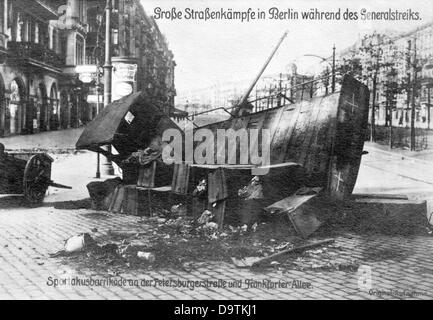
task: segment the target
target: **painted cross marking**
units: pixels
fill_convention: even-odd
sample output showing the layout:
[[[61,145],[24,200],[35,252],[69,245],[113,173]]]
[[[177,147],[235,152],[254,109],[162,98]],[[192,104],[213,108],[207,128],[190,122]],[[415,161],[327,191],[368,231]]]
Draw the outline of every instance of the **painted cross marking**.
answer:
[[[351,112],[354,113],[354,108],[358,108],[358,105],[355,104],[355,95],[353,92],[352,96],[352,100],[351,102],[347,100],[346,99],[346,104],[349,104],[347,105],[351,106]]]
[[[339,171],[338,175],[333,175],[337,178],[337,182],[336,191],[339,191],[340,187],[340,182],[344,182],[344,179],[341,178],[341,171]]]

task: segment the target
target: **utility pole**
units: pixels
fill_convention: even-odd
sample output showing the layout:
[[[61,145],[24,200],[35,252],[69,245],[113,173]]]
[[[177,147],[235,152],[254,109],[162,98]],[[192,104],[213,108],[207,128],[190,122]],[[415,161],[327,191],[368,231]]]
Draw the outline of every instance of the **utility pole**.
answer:
[[[101,82],[100,80],[101,76],[100,72],[101,64],[100,57],[101,57],[100,53],[102,53],[98,50],[101,50],[100,43],[100,34],[102,22],[102,16],[101,14],[99,19],[97,18],[98,23],[98,27],[96,37],[96,45],[93,51],[93,57],[95,58],[96,68],[96,86],[95,84],[96,90],[97,99],[96,110],[96,115],[98,115],[100,111],[100,100]],[[97,152],[97,166],[95,178],[99,178],[101,177],[100,168],[100,154],[101,153]],[[99,13],[99,9],[98,7],[98,11]]]
[[[106,20],[105,43],[105,62],[103,67],[104,69],[104,108],[111,103],[111,99],[112,95],[111,93],[112,85],[112,78],[111,39],[111,13],[112,9],[111,4],[111,0],[107,0],[105,9],[106,13]],[[103,163],[105,175],[114,175],[114,169],[110,160],[106,158],[104,165]],[[111,154],[111,145],[108,145],[107,148],[108,153]]]
[[[332,64],[332,90],[333,94],[335,91],[336,74],[335,76],[336,69],[335,67],[336,57],[336,48],[334,43],[333,47]]]
[[[427,119],[428,123],[427,124],[427,128],[430,129],[431,111],[430,113],[431,99],[431,84],[428,84],[427,91],[428,96],[427,99]]]
[[[372,100],[371,121],[370,140],[371,142],[375,142],[376,136],[375,119],[376,111],[376,105],[377,87],[377,83],[379,71],[380,67],[381,69],[380,58],[382,54],[382,49],[380,48],[376,51],[374,48],[372,52],[372,57],[375,61],[373,65],[374,74],[373,75],[372,84],[373,88],[372,93],[373,97]]]
[[[329,91],[328,89],[329,85],[329,67],[327,64],[326,69],[326,79],[324,85],[325,83],[325,95],[328,95]]]
[[[392,149],[393,145],[393,118],[392,120],[393,112],[393,102],[392,97],[393,99],[393,95],[391,92],[387,92],[386,103],[387,112],[389,117],[389,122],[388,120],[389,128],[389,148]],[[389,87],[387,90],[389,91]]]
[[[282,73],[280,73],[279,76],[278,93],[279,93],[277,99],[278,99],[277,102],[277,106],[279,107],[281,106],[282,96],[281,97],[282,91]]]
[[[375,112],[376,100],[377,80],[377,70],[375,70],[374,73],[372,85],[373,87],[372,94],[373,96],[372,101],[371,120],[370,136],[370,140],[371,142],[375,142]]]
[[[96,85],[97,103],[96,108],[97,106],[97,110],[96,114],[98,115],[100,110],[100,91],[101,87],[100,80],[100,65],[99,56],[97,59],[97,70]],[[97,152],[97,165],[96,178],[100,178],[101,177],[100,170],[100,154],[101,153]]]
[[[101,87],[100,78],[100,65],[99,56],[96,57],[96,65],[97,63],[96,70],[96,83],[95,83],[97,99],[96,110],[96,115],[98,115],[100,110],[100,85]],[[97,152],[97,166],[95,178],[99,178],[101,177],[100,170],[100,154],[101,153]],[[95,52],[98,47],[99,43],[98,39],[97,42],[94,52]],[[96,36],[99,38],[99,35]]]
[[[413,70],[412,93],[411,114],[411,129],[410,134],[411,140],[411,150],[414,151],[415,149],[416,140],[415,129],[415,122],[416,108],[415,104],[416,102],[417,78],[417,55],[416,42],[416,38],[415,36],[413,43],[413,52],[414,50],[413,58],[413,62],[412,66]]]

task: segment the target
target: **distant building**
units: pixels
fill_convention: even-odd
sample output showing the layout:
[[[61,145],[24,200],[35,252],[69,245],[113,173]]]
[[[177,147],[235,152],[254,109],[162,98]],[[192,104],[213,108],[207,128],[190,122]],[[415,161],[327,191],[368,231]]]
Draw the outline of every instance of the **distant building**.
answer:
[[[281,93],[291,101],[295,101],[305,99],[310,96],[311,86],[307,84],[303,86],[302,84],[313,79],[312,77],[298,73],[296,64],[291,64],[289,73],[267,74],[263,75],[256,84],[251,92],[248,100],[253,104],[254,111],[258,111],[276,107],[284,103],[283,97],[278,94]],[[216,113],[220,115],[227,115],[226,111],[211,111],[217,108],[224,108],[229,110],[240,100],[250,84],[251,79],[246,80],[230,81],[205,88],[181,92],[177,100],[177,107],[186,111],[190,114],[209,113],[209,112]]]
[[[414,78],[414,58],[416,49],[417,78],[417,89],[415,93],[415,123],[416,127],[427,128],[432,127],[433,121],[429,115],[431,112],[431,102],[433,98],[433,90],[430,90],[433,84],[433,21],[408,32],[401,33],[389,32],[385,34],[371,33],[350,47],[340,52],[338,60],[347,59],[360,58],[362,63],[364,55],[358,48],[367,44],[371,44],[381,48],[380,62],[393,62],[396,69],[398,71],[396,80],[400,83],[410,83],[410,90],[405,90],[396,96],[395,105],[391,114],[387,114],[384,91],[384,84],[386,81],[386,73],[382,70],[379,74],[376,95],[376,110],[375,116],[376,124],[381,125],[386,125],[389,121],[389,117],[392,117],[392,122],[394,126],[398,126],[409,127],[411,122],[412,94],[412,82]],[[372,80],[366,81],[369,86],[372,95]],[[373,101],[371,96],[370,103]]]

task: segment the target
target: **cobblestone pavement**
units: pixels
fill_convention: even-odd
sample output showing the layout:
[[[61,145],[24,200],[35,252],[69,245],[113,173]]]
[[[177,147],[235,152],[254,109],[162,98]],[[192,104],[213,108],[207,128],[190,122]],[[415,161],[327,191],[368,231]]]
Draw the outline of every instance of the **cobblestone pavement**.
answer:
[[[341,234],[335,239],[337,244],[366,266],[356,271],[302,271],[298,270],[276,271],[252,271],[248,269],[239,269],[226,262],[210,262],[203,264],[189,272],[170,269],[143,271],[130,271],[116,275],[75,268],[60,258],[52,258],[48,255],[61,249],[65,239],[72,235],[82,232],[91,232],[91,228],[97,228],[96,238],[103,238],[109,229],[130,228],[139,226],[144,230],[153,231],[145,219],[138,217],[100,213],[89,210],[60,210],[47,206],[39,208],[16,208],[0,209],[0,299],[206,299],[419,299],[431,299],[433,295],[433,236],[398,236]],[[227,281],[226,288],[198,287],[193,290],[184,287],[166,286],[163,281],[156,284],[155,280]],[[112,282],[99,286],[74,286],[60,282],[56,288],[52,284],[54,279],[76,279],[77,276],[81,279],[107,280],[111,277]],[[246,282],[249,278],[262,284],[265,281],[279,282],[278,287],[267,288],[261,287],[247,289]],[[311,284],[311,288],[292,288],[293,280]],[[139,280],[138,287],[127,283],[120,284],[122,279],[132,279]],[[242,287],[229,287],[229,284],[238,284],[240,279]],[[368,267],[371,268],[371,283],[368,276]],[[143,280],[153,280],[148,287]],[[371,291],[363,288],[371,284]],[[289,282],[288,288],[280,284]]]

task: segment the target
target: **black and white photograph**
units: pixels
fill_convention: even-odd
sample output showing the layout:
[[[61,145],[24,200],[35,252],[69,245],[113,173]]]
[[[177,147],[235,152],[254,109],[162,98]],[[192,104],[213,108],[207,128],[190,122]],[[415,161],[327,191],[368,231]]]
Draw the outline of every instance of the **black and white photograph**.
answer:
[[[175,300],[173,306],[163,311],[173,317],[253,316],[261,312],[256,300],[432,300],[433,296],[433,5],[432,0],[322,0],[0,0],[0,300]],[[222,301],[215,307],[180,302],[193,300]]]

